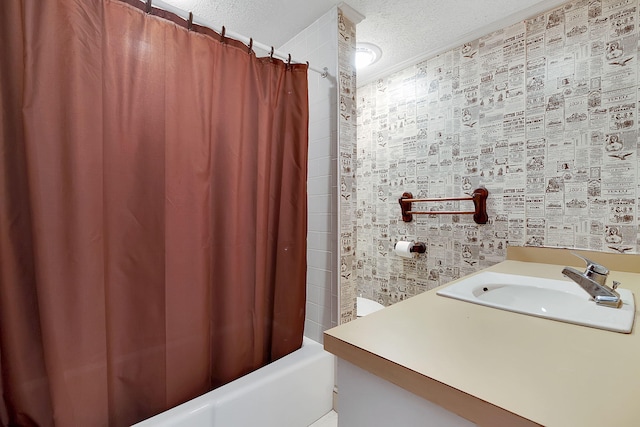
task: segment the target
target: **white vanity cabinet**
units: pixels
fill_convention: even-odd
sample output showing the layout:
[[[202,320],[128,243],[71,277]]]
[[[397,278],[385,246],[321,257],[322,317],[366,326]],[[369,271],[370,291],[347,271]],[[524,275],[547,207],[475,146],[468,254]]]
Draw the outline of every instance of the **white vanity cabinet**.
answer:
[[[402,427],[473,427],[475,424],[445,409],[379,377],[368,372],[342,359],[338,359],[338,427],[387,427],[391,426]]]

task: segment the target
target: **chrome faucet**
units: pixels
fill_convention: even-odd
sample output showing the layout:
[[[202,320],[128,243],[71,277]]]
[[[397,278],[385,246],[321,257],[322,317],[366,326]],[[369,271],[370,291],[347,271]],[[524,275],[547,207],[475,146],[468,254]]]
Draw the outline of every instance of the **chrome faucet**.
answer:
[[[572,254],[584,260],[587,265],[585,272],[581,272],[571,267],[565,267],[561,273],[571,279],[584,289],[593,299],[597,304],[614,308],[619,308],[623,305],[620,296],[616,290],[620,283],[614,280],[612,288],[606,285],[606,281],[609,273],[609,271],[606,267],[588,259],[578,254],[572,252]]]

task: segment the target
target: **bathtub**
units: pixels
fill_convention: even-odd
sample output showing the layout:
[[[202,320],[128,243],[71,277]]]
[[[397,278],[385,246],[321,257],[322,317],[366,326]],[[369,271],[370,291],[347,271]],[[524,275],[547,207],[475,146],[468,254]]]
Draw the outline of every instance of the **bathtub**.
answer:
[[[134,427],[278,427],[307,427],[332,409],[334,378],[334,356],[324,350],[321,344],[305,337],[300,349],[260,369],[205,394],[134,425]]]

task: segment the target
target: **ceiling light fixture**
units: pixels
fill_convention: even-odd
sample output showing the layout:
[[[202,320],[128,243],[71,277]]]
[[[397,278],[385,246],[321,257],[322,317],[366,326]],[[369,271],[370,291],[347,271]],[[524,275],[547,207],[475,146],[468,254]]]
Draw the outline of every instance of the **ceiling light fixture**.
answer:
[[[381,49],[377,46],[373,44],[369,43],[356,43],[356,54],[355,61],[356,69],[362,69],[366,67],[371,65],[379,60],[382,55]]]

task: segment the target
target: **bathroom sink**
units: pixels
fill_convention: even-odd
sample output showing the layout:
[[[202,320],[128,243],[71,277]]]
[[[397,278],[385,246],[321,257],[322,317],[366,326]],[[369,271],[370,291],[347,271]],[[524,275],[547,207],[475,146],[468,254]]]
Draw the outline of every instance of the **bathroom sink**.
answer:
[[[633,293],[626,289],[617,289],[624,304],[619,308],[613,308],[597,305],[585,291],[572,281],[549,279],[491,272],[481,272],[436,291],[440,295],[503,310],[575,324],[624,333],[631,333],[634,321],[635,309]]]

